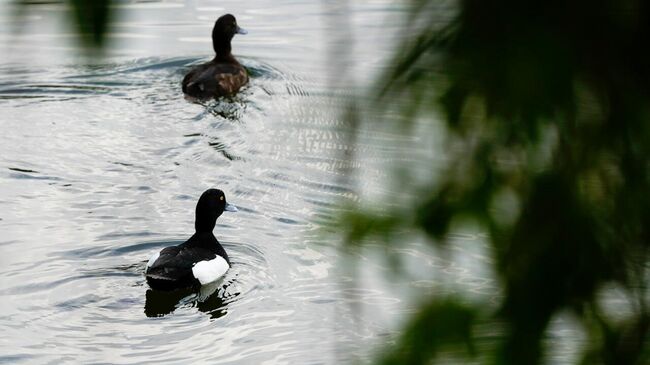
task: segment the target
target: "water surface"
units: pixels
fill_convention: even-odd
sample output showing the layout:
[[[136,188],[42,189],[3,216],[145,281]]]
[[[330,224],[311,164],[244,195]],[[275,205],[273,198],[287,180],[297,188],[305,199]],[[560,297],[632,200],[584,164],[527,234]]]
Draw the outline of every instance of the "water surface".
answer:
[[[481,232],[461,232],[451,237],[463,259],[440,256],[408,236],[395,248],[417,275],[411,280],[391,278],[390,265],[379,255],[364,251],[355,254],[363,269],[359,271],[339,253],[340,237],[322,231],[342,210],[340,202],[360,200],[358,187],[372,189],[372,183],[345,178],[345,173],[358,168],[376,182],[389,177],[377,161],[436,159],[421,140],[405,141],[409,148],[387,149],[385,141],[403,137],[387,132],[367,131],[354,146],[347,137],[340,106],[355,86],[367,84],[387,60],[390,50],[387,34],[399,26],[403,9],[390,2],[321,3],[308,1],[254,2],[190,1],[122,2],[109,38],[111,46],[103,58],[90,61],[78,55],[62,4],[34,5],[21,21],[5,15],[0,20],[0,127],[0,331],[0,363],[105,363],[336,364],[370,357],[371,351],[391,341],[400,323],[416,308],[409,300],[413,293],[445,293],[457,286],[488,297],[497,295],[491,274],[481,270],[487,259]],[[180,243],[192,234],[194,205],[202,192],[211,186],[223,189],[240,212],[221,216],[214,231],[235,264],[223,281],[203,291],[163,294],[149,291],[142,274],[149,255],[163,247]],[[250,34],[234,39],[234,50],[251,74],[250,86],[231,100],[196,104],[183,100],[179,82],[188,68],[209,58],[211,22],[224,12],[233,12]],[[342,157],[347,150],[356,151],[359,159],[352,163]],[[331,58],[332,51],[353,52],[354,57]]]

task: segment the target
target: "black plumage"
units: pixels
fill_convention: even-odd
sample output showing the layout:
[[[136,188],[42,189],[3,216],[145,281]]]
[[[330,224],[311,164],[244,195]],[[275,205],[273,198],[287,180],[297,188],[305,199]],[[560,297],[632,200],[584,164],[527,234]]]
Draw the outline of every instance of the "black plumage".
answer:
[[[226,210],[237,211],[234,207],[226,202],[225,195],[220,189],[209,189],[203,193],[198,202],[196,208],[195,228],[196,232],[185,242],[177,246],[173,246],[162,249],[157,258],[152,258],[153,262],[148,262],[146,270],[146,278],[149,285],[155,289],[166,290],[201,285],[194,275],[192,269],[199,262],[212,260],[220,255],[230,267],[230,260],[224,248],[218,241],[212,232],[215,226],[217,218]]]

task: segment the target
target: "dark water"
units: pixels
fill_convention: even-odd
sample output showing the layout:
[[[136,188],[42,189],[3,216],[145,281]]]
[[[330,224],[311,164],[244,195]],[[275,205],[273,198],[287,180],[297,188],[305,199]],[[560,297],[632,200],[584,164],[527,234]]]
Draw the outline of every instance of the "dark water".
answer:
[[[458,257],[439,256],[408,235],[395,250],[413,271],[410,279],[393,279],[388,263],[370,249],[347,259],[339,253],[340,238],[323,230],[343,209],[339,203],[360,200],[360,190],[382,190],[376,183],[388,177],[376,161],[420,160],[432,141],[406,140],[401,149],[387,149],[385,141],[402,137],[389,132],[365,131],[358,145],[349,145],[339,106],[354,85],[364,85],[386,61],[390,51],[385,33],[398,28],[403,9],[390,2],[363,2],[345,6],[321,1],[254,3],[196,1],[132,2],[120,2],[121,16],[115,19],[110,48],[104,58],[90,62],[76,55],[64,8],[59,3],[34,6],[20,22],[3,11],[0,72],[0,335],[0,363],[108,363],[333,364],[370,358],[372,351],[389,343],[421,293],[447,293],[461,288],[496,303],[498,299],[481,232],[466,230],[453,236]],[[200,193],[211,186],[221,188],[240,212],[222,215],[214,231],[235,263],[223,281],[201,291],[164,294],[149,291],[142,274],[147,258],[162,247],[180,243],[192,233],[194,205]],[[233,12],[250,34],[235,38],[234,48],[252,76],[250,86],[232,100],[197,105],[184,100],[178,83],[190,65],[204,61],[210,54],[209,32],[214,19],[224,12]],[[353,47],[355,63],[331,58],[332,51],[349,51]],[[355,150],[360,158],[352,164],[341,157],[346,150]],[[357,180],[342,178],[349,169],[361,171]],[[21,32],[13,33],[15,24],[22,23]]]

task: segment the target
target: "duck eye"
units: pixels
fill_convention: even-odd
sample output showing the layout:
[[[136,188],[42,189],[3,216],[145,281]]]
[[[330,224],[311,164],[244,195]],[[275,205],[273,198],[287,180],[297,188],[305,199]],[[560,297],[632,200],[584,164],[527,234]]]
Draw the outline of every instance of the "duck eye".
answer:
[[[222,196],[221,195],[219,199],[222,201],[224,200],[224,197]]]

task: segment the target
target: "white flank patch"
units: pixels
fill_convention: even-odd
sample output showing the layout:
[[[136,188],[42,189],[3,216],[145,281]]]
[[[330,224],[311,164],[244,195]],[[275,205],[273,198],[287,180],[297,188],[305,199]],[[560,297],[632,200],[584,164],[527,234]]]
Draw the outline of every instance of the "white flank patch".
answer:
[[[193,276],[203,285],[210,283],[218,279],[224,275],[229,268],[229,266],[225,259],[220,256],[215,256],[217,257],[213,259],[208,261],[201,261],[195,264],[192,270]]]
[[[149,260],[147,263],[146,268],[148,268],[152,266],[159,257],[160,256],[160,252],[156,252]]]

